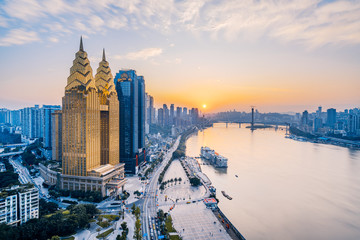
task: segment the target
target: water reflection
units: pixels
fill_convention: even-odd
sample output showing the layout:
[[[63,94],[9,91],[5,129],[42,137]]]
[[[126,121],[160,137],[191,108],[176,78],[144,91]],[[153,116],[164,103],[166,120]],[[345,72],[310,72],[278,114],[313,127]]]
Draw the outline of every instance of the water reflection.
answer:
[[[208,176],[217,189],[217,196],[220,200],[219,205],[247,239],[360,239],[360,165],[356,164],[360,161],[360,151],[330,145],[316,144],[308,142],[300,142],[285,138],[285,128],[257,129],[252,132],[243,124],[240,129],[238,124],[229,124],[227,129],[225,124],[216,124],[215,126],[189,138],[187,142],[187,154],[191,156],[199,156],[201,146],[208,146],[228,158],[228,169],[217,169],[210,165],[201,165],[202,169]],[[223,197],[220,192],[224,191],[234,198],[231,201]]]

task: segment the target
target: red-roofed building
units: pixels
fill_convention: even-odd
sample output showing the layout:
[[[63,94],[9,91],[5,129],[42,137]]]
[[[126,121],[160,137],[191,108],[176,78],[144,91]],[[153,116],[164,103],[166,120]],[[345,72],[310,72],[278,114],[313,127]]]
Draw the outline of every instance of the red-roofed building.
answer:
[[[217,208],[217,202],[215,198],[205,198],[203,201],[207,208],[213,209]]]

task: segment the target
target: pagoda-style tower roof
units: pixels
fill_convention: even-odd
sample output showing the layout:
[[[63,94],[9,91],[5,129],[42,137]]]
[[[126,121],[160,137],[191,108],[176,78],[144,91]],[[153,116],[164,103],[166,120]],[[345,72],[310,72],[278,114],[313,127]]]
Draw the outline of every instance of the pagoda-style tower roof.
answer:
[[[87,53],[84,51],[82,38],[81,36],[79,50],[76,54],[75,56],[76,56],[73,62],[73,66],[70,69],[70,76],[69,76],[67,81],[67,85],[65,89],[66,91],[76,87],[83,86],[86,90],[90,88],[92,88],[96,89],[95,82],[93,76],[92,69],[90,65],[90,63],[87,57]]]
[[[107,95],[113,93],[117,94],[116,93],[115,86],[113,80],[113,76],[110,69],[109,64],[106,60],[105,54],[105,50],[103,48],[103,53],[102,60],[99,64],[99,67],[97,68],[97,72],[95,76],[95,84],[99,91],[101,91]]]

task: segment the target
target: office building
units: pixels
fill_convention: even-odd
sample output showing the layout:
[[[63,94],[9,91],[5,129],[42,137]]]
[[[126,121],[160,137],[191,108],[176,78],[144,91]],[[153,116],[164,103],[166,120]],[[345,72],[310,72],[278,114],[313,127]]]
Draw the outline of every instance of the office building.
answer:
[[[317,133],[322,126],[323,122],[322,123],[322,118],[318,117],[317,116],[314,120],[313,130],[315,134],[316,133]]]
[[[332,108],[331,108],[327,110],[327,121],[326,123],[329,128],[333,129],[335,128],[336,120],[336,109]]]
[[[52,139],[52,160],[59,161],[63,160],[62,159],[62,112],[61,110],[57,110],[52,113]]]
[[[309,123],[309,115],[307,110],[305,110],[302,114],[301,120],[301,124],[304,125],[308,125]]]
[[[108,195],[117,195],[125,183],[124,174],[124,164],[119,163],[119,104],[110,68],[103,50],[103,56],[94,79],[87,53],[83,49],[82,38],[80,42],[80,47],[73,62],[65,89],[65,94],[62,100],[61,118],[59,112],[53,115],[54,122],[61,120],[61,139],[55,140],[58,145],[61,141],[61,153],[62,167],[60,176],[50,168],[40,167],[40,171],[45,180],[49,184],[56,184],[60,189],[90,191],[100,191],[103,196]],[[56,129],[60,130],[60,123]],[[59,137],[58,133],[53,136]]]
[[[164,110],[163,108],[159,108],[158,111],[158,123],[160,126],[164,126]]]
[[[174,104],[172,104],[170,105],[169,118],[169,123],[170,125],[174,125],[175,123],[175,108]]]
[[[170,120],[169,109],[166,104],[163,104],[163,112],[164,118],[163,116],[164,121],[164,125],[166,125],[166,126],[170,125]]]
[[[145,102],[145,84],[144,77],[142,76],[138,76],[138,85],[139,83],[138,90],[138,129],[139,133],[138,144],[138,148],[141,149],[145,148],[145,120],[146,122],[145,114],[145,110],[146,107]]]
[[[116,75],[114,81],[116,85],[116,90],[118,95],[120,110],[120,161],[125,164],[125,171],[128,173],[134,174],[138,171],[138,166],[144,162],[145,132],[145,83],[143,77],[137,75],[135,70],[120,70]]]

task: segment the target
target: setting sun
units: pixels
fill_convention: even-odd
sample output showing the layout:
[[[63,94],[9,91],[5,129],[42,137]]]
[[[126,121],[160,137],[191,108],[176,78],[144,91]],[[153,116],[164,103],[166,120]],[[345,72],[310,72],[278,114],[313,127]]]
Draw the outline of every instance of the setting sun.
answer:
[[[206,104],[203,104],[203,108],[206,108],[207,107]]]

